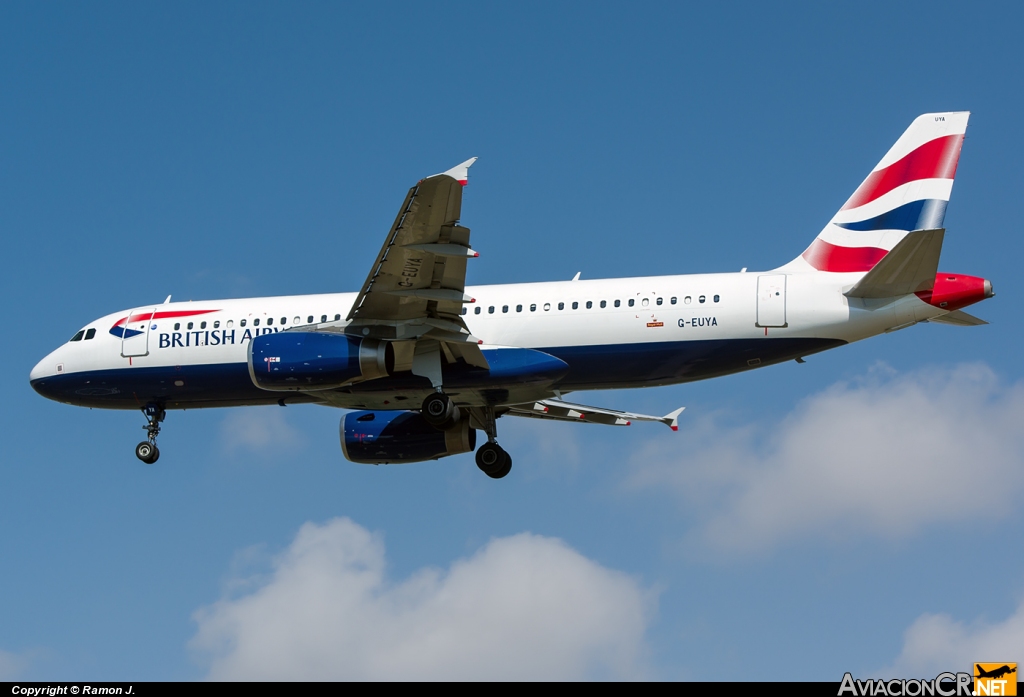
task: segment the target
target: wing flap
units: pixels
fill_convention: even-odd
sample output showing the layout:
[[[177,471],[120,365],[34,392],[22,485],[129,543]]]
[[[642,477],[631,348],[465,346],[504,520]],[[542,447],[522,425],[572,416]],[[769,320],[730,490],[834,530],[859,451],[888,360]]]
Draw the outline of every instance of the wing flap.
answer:
[[[551,420],[590,423],[619,426],[629,426],[634,421],[647,421],[664,423],[674,430],[678,430],[678,417],[686,407],[680,408],[664,416],[655,416],[582,405],[552,399],[511,406],[508,415]]]

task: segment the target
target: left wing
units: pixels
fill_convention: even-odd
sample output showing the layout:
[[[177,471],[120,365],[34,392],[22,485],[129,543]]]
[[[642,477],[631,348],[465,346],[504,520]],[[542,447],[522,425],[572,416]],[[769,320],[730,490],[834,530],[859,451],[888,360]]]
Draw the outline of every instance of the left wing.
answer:
[[[628,426],[633,421],[648,421],[665,423],[674,431],[678,431],[678,418],[685,408],[685,406],[661,417],[587,406],[565,402],[560,400],[551,399],[512,406],[507,413],[514,416],[584,423],[597,423],[607,425]]]
[[[416,340],[420,344],[433,343],[435,353],[439,345],[454,358],[462,357],[469,364],[487,368],[488,364],[461,316],[462,304],[475,301],[465,294],[466,259],[480,256],[470,248],[470,230],[459,225],[463,187],[467,183],[469,167],[476,161],[474,157],[445,172],[422,180],[410,189],[379,253],[346,319],[350,322],[345,330],[347,334],[390,341]]]

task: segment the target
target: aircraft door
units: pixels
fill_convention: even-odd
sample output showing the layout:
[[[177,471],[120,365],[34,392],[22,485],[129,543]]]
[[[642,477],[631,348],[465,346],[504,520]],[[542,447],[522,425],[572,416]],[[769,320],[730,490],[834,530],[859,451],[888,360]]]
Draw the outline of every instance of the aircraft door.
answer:
[[[122,346],[121,353],[122,357],[139,357],[148,355],[148,338],[156,308],[149,307],[137,309],[131,312],[121,327],[122,333]]]
[[[786,308],[786,275],[780,274],[778,275],[763,275],[758,277],[757,292],[757,314],[756,327],[787,327]]]

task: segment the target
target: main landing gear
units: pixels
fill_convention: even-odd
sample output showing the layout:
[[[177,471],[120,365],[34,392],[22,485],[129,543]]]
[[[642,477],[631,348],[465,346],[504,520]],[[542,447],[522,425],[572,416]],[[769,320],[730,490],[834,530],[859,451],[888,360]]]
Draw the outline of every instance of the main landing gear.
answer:
[[[477,409],[473,408],[474,420],[482,421],[489,440],[476,451],[476,465],[489,477],[497,479],[505,477],[510,471],[512,466],[512,458],[496,441],[496,418],[493,407],[483,407],[481,416]],[[444,392],[436,392],[426,397],[421,408],[421,414],[426,422],[440,430],[447,430],[456,426],[463,416],[459,408]]]
[[[156,444],[156,439],[160,431],[160,423],[164,420],[166,413],[162,406],[155,404],[147,404],[142,410],[147,418],[148,424],[143,427],[147,432],[148,439],[139,443],[135,449],[135,453],[139,460],[147,464],[153,464],[158,460],[160,452]]]

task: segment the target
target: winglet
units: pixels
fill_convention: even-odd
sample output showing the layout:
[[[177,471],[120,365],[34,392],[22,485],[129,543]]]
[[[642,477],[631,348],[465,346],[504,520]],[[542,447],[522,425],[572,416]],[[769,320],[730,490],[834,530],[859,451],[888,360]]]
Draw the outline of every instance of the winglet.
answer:
[[[685,409],[685,407],[682,407],[661,418],[660,420],[667,425],[674,431],[678,431],[678,418]]]
[[[479,158],[473,157],[464,162],[440,174],[450,176],[458,181],[462,186],[466,186],[468,182],[468,170],[475,162]]]

